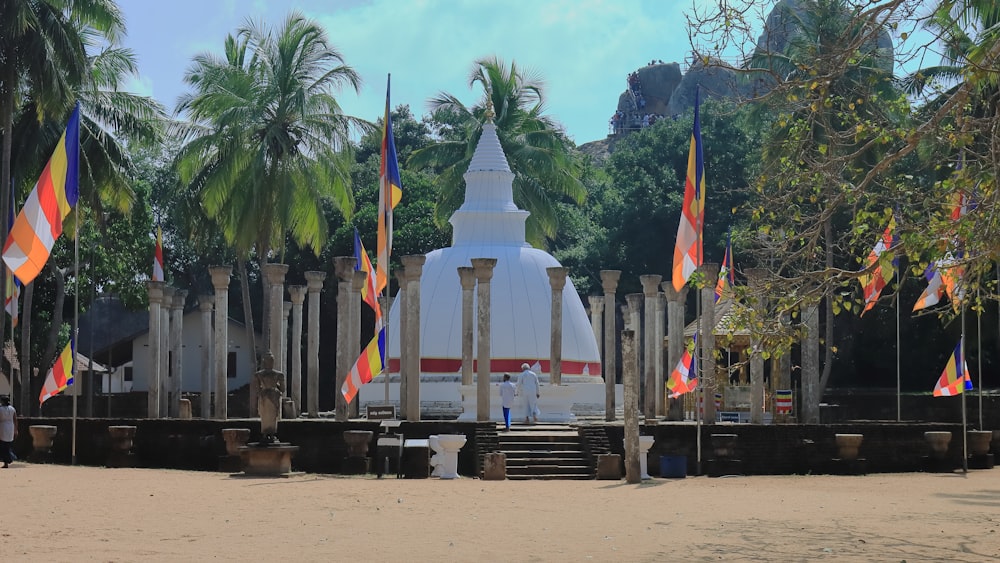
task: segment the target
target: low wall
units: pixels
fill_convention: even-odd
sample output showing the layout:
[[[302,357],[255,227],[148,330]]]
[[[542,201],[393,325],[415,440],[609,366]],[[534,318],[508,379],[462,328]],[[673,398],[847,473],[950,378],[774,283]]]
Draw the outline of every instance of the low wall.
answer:
[[[137,466],[146,467],[214,471],[219,468],[219,457],[225,455],[225,444],[221,434],[222,428],[246,428],[251,430],[250,442],[260,439],[260,421],[249,419],[233,419],[225,421],[198,419],[186,420],[166,419],[77,419],[77,463],[84,465],[101,466],[107,463],[111,445],[107,427],[115,425],[135,425],[137,429],[133,450]],[[343,437],[344,430],[372,430],[374,434],[368,457],[373,457],[379,430],[378,422],[355,421],[341,422],[325,419],[281,420],[278,430],[280,440],[300,447],[292,461],[293,470],[313,473],[340,474],[347,449]],[[483,423],[471,422],[403,422],[396,432],[407,438],[424,439],[433,434],[451,433],[467,435],[468,441],[459,454],[459,474],[469,476],[476,475],[476,429]],[[70,464],[72,459],[71,434],[72,420],[68,418],[19,418],[19,434],[14,447],[18,457],[25,458],[33,451],[28,427],[32,425],[52,425],[58,428],[50,459],[54,463]],[[496,427],[491,423],[485,423],[491,429]]]
[[[746,475],[828,473],[833,470],[832,458],[838,457],[833,435],[841,433],[865,435],[859,456],[866,459],[868,472],[913,472],[922,470],[922,457],[928,454],[928,446],[924,438],[925,431],[951,431],[953,435],[948,454],[949,460],[958,468],[962,462],[962,428],[960,424],[935,423],[855,423],[814,425],[796,424],[757,425],[739,424],[702,425],[702,461],[713,458],[711,434],[737,434],[736,458],[741,460],[741,473]],[[687,455],[688,474],[697,474],[697,426],[689,423],[640,425],[640,434],[655,436],[655,442],[649,453],[649,474],[658,475],[660,455]],[[624,455],[623,426],[618,425],[603,425],[613,453]]]

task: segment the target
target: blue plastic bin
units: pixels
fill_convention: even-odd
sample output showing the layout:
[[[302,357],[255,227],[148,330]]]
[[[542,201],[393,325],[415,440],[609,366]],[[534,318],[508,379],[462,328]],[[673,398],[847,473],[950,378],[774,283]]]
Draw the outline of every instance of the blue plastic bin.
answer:
[[[660,457],[660,476],[664,478],[685,478],[687,469],[687,457],[675,455],[664,455]]]

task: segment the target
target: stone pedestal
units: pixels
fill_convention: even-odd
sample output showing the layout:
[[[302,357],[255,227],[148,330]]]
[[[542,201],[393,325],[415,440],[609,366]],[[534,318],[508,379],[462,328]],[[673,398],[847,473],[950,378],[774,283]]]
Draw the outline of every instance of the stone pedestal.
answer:
[[[292,476],[291,465],[291,459],[300,447],[281,442],[273,443],[251,443],[246,446],[239,448],[239,453],[242,463],[243,473],[238,476],[259,477],[285,477]]]
[[[971,469],[992,469],[994,466],[994,455],[990,453],[990,449],[993,431],[983,431],[973,430],[967,432],[968,448],[969,453],[968,466]]]
[[[57,427],[49,425],[30,425],[29,430],[32,440],[33,451],[28,457],[28,461],[35,463],[47,463],[50,459],[50,454],[57,431]]]
[[[863,434],[835,434],[835,442],[838,448],[837,457],[831,460],[832,464],[831,473],[843,475],[858,475],[867,473],[867,460],[863,458],[859,457],[859,449],[863,441]]]
[[[444,457],[439,477],[442,479],[455,479],[459,477],[458,470],[458,454],[461,449],[466,443],[467,439],[465,435],[459,434],[443,434],[438,436],[438,442],[444,452]]]
[[[483,468],[483,479],[490,481],[501,481],[506,479],[506,454],[499,452],[486,453],[484,457]]]
[[[354,475],[368,473],[370,469],[370,460],[368,457],[368,448],[374,434],[372,431],[362,430],[348,430],[343,432],[343,437],[347,447],[347,456],[344,460],[342,469],[342,473]]]
[[[641,480],[648,480],[652,478],[648,473],[648,453],[654,443],[655,439],[653,436],[639,436],[639,451],[640,473]]]
[[[234,473],[242,470],[242,462],[240,456],[240,448],[245,447],[250,438],[251,430],[244,428],[224,428],[221,431],[225,446],[226,454],[219,457],[219,470],[225,472]]]
[[[298,417],[298,411],[296,407],[296,403],[294,399],[290,397],[284,397],[282,400],[282,419],[293,419]]]
[[[737,475],[742,473],[742,465],[741,460],[736,458],[736,446],[738,435],[734,434],[712,434],[710,437],[710,442],[713,449],[713,458],[708,460],[706,464],[707,468],[707,473],[709,477],[719,477],[725,475]]]
[[[620,454],[599,454],[597,457],[597,474],[596,476],[598,480],[621,480],[622,476],[622,460]]]
[[[192,419],[192,407],[190,399],[178,399],[178,418],[186,420]]]
[[[108,430],[111,441],[111,448],[108,459],[107,466],[118,468],[135,466],[135,457],[132,451],[133,444],[137,429],[137,426],[109,426]]]
[[[924,433],[924,437],[929,449],[928,455],[922,458],[924,472],[952,472],[955,468],[955,464],[947,457],[950,442],[952,438],[952,433],[947,431],[929,431]]]

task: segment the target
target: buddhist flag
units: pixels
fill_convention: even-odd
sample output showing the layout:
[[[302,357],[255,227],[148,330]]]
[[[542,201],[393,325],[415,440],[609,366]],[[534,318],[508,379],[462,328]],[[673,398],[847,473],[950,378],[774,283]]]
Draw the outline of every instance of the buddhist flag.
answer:
[[[925,270],[924,276],[928,283],[927,286],[913,307],[913,311],[919,310],[933,306],[939,303],[945,292],[944,284],[936,263],[930,263]]]
[[[735,269],[733,262],[731,244],[731,230],[727,235],[727,241],[726,248],[720,271],[719,278],[715,289],[714,300],[717,303],[725,295],[730,292],[735,284]]]
[[[705,188],[703,154],[700,133],[698,90],[696,90],[693,131],[690,144],[688,166],[685,184],[684,198],[674,251],[672,281],[675,290],[680,291],[690,277],[703,262],[703,234],[705,195]]]
[[[356,259],[356,265],[355,269],[366,272],[367,276],[366,281],[361,290],[361,296],[363,301],[374,311],[377,318],[381,318],[381,312],[377,297],[378,293],[375,288],[376,286],[376,277],[374,269],[359,236],[357,229],[354,229],[354,252]]]
[[[76,106],[53,154],[16,219],[4,246],[3,259],[19,280],[26,284],[32,282],[47,262],[56,239],[62,234],[63,220],[77,203],[79,192],[79,105]]]
[[[961,338],[936,384],[933,393],[934,397],[945,396],[951,396],[960,394],[967,390],[972,390],[973,387],[964,356],[964,342]]]
[[[61,392],[74,382],[73,371],[73,366],[75,354],[75,346],[72,338],[66,346],[52,367],[48,372],[41,392],[39,398],[40,405],[50,398]]]
[[[342,387],[341,392],[349,404],[357,394],[361,386],[369,382],[377,375],[381,373],[385,364],[386,334],[386,329],[380,317],[376,318],[376,334],[363,351],[352,367]]]
[[[895,267],[891,253],[886,253],[897,243],[894,237],[895,223],[894,217],[891,217],[889,223],[881,237],[867,257],[865,269],[875,266],[871,273],[860,276],[859,281],[862,287],[865,305],[861,315],[873,308],[879,297],[882,290],[895,274]],[[891,258],[886,261],[886,257]]]
[[[392,248],[393,216],[393,210],[400,201],[402,193],[401,182],[394,141],[390,109],[390,76],[387,80],[387,90],[381,149],[381,161],[379,183],[377,246],[376,281],[375,291],[379,295],[388,283],[388,266]]]
[[[696,374],[696,364],[695,357],[690,347],[685,349],[682,357],[671,374],[666,384],[670,398],[676,398],[684,394],[695,390],[698,382]]]
[[[157,223],[157,229],[155,246],[153,268],[151,281],[157,282],[161,282],[165,281],[164,272],[164,264],[162,242],[162,231],[160,225]]]

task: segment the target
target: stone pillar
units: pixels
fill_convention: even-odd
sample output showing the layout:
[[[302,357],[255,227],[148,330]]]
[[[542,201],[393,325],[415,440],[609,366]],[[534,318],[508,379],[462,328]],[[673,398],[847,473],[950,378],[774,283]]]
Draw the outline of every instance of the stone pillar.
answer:
[[[301,413],[303,409],[301,398],[302,357],[301,353],[303,320],[303,306],[308,286],[296,285],[289,285],[288,290],[292,305],[290,361],[290,395],[295,406],[296,413]]]
[[[685,344],[684,330],[685,303],[689,285],[684,285],[679,292],[674,288],[671,281],[661,283],[667,302],[667,322],[668,344],[667,359],[665,379],[670,375],[682,356]],[[684,420],[683,398],[670,399],[667,409],[667,419],[676,421]]]
[[[288,265],[275,263],[267,263],[262,265],[262,272],[264,279],[264,283],[266,315],[262,317],[262,325],[264,329],[263,337],[267,343],[267,350],[274,358],[274,369],[283,373],[287,373],[282,364],[283,355],[282,350],[282,309],[284,289],[284,279],[288,269]],[[248,404],[250,416],[255,417],[259,415],[258,408],[258,388],[254,385],[249,385]]]
[[[639,387],[637,341],[634,331],[626,330],[621,332],[622,346],[623,396],[624,408],[624,442],[626,477],[626,481],[631,484],[638,484],[641,480],[641,475],[639,457],[639,432],[638,393]]]
[[[350,306],[352,295],[353,274],[357,260],[352,256],[340,256],[334,258],[335,272],[338,280],[336,301],[337,309],[336,373],[334,390],[335,400],[335,415],[337,421],[346,421],[348,417],[348,405],[341,391],[353,361],[350,357],[350,330],[352,326],[350,314]]]
[[[280,360],[282,367],[282,372],[286,377],[285,387],[283,390],[283,396],[287,397],[289,393],[288,383],[287,378],[289,373],[288,364],[288,336],[290,317],[292,306],[291,302],[286,301],[281,304],[282,310],[280,329]]]
[[[355,363],[360,356],[361,352],[362,302],[361,293],[368,279],[368,273],[363,270],[355,270],[352,281],[351,318],[352,326],[351,333],[352,337],[349,339],[351,366]],[[348,406],[350,417],[355,418],[359,417],[359,399],[357,394]],[[373,377],[377,375],[372,373]]]
[[[478,285],[478,313],[477,326],[478,330],[477,347],[477,421],[489,421],[490,417],[491,329],[491,280],[497,259],[487,258],[477,258],[471,260]]]
[[[171,388],[172,399],[169,405],[170,418],[181,418],[180,401],[183,391],[183,320],[184,308],[188,291],[179,289],[175,291],[171,307],[170,338],[172,355],[171,360],[171,371],[172,375]]]
[[[605,405],[605,421],[615,421],[615,387],[617,374],[616,321],[616,299],[615,294],[621,273],[619,270],[601,270],[600,274],[604,294],[606,319],[604,325],[604,363],[602,372],[605,379],[606,400]]]
[[[802,306],[802,321],[806,330],[806,335],[801,347],[802,351],[801,394],[799,409],[801,413],[801,421],[807,424],[816,424],[820,423],[818,390],[820,377],[819,362],[819,315],[818,304],[813,303]]]
[[[212,324],[213,304],[211,295],[199,295],[199,309],[201,313],[202,328],[201,349],[201,381],[200,414],[201,418],[211,418],[211,404],[213,384],[212,353]]]
[[[598,349],[599,358],[603,358],[604,354],[603,341],[603,320],[604,296],[589,296],[590,313],[592,328]]]
[[[562,307],[563,299],[563,292],[567,278],[567,269],[563,267],[550,267],[545,269],[549,277],[551,289],[550,356],[550,385],[561,385],[563,321]]]
[[[772,385],[773,389],[781,389],[788,390],[792,389],[791,382],[791,345],[782,347],[780,355],[772,360]],[[780,321],[783,326],[787,327],[790,323],[790,314],[786,312],[780,314]]]
[[[284,280],[289,268],[287,264],[267,263],[262,266],[262,272],[265,278],[269,289],[268,304],[269,309],[268,338],[268,350],[276,360],[275,370],[285,373],[285,366],[281,364],[282,354],[281,350],[282,330],[282,312],[284,288]],[[256,404],[256,397],[252,403]]]
[[[474,268],[466,266],[457,268],[460,279],[462,293],[462,386],[469,386],[473,384],[473,345],[474,341],[473,314],[475,280]]]
[[[209,266],[215,297],[215,329],[214,340],[212,344],[215,361],[214,369],[215,385],[215,418],[224,420],[228,418],[228,291],[232,270],[231,266]]]
[[[662,388],[657,390],[656,364],[657,350],[662,349],[662,342],[656,342],[656,306],[659,299],[659,285],[662,279],[661,275],[643,275],[639,277],[643,288],[644,304],[644,325],[642,330],[644,346],[644,388],[645,394],[643,406],[643,413],[648,421],[656,417],[657,396],[662,394]]]
[[[308,310],[307,355],[307,412],[310,417],[318,417],[319,401],[319,361],[318,357],[319,343],[319,329],[320,293],[323,289],[324,282],[327,273],[319,271],[306,271],[305,275],[309,297]]]
[[[749,370],[751,387],[750,424],[763,424],[764,394],[764,360],[760,337],[751,333]],[[750,292],[749,306],[755,309],[758,315],[763,314],[766,306],[766,300],[764,282],[767,274],[766,270],[759,268],[749,268],[745,270]]]
[[[149,298],[149,329],[148,338],[149,360],[149,368],[147,376],[147,417],[153,419],[160,417],[159,400],[160,381],[166,375],[161,373],[160,352],[160,309],[163,297],[164,282],[154,281],[148,281],[147,286]]]
[[[408,364],[409,362],[407,389],[407,421],[420,421],[420,308],[421,304],[420,283],[423,266],[427,257],[423,255],[402,256],[401,261],[405,270],[407,281],[407,326],[408,337],[402,342],[408,349]]]
[[[698,387],[702,389],[704,400],[704,423],[711,424],[715,423],[716,413],[714,396],[717,391],[715,349],[715,336],[714,331],[716,323],[714,293],[718,278],[719,270],[719,263],[703,263],[700,269],[704,276],[705,285],[701,290],[701,321],[699,333],[699,346],[701,354],[698,359],[701,369]]]
[[[639,381],[638,394],[638,407],[642,413],[643,402],[645,397],[645,388],[643,375],[642,346],[642,340],[641,313],[643,305],[643,296],[640,292],[625,295],[627,306],[627,317],[626,330],[630,330],[634,333],[635,339],[634,345],[635,349]]]
[[[176,397],[171,397],[173,389],[173,378],[171,358],[172,344],[170,329],[170,321],[173,299],[176,289],[169,286],[163,286],[163,302],[160,309],[160,353],[159,357],[161,374],[159,394],[159,408],[161,417],[168,417],[172,415],[170,404],[176,401]]]
[[[408,298],[406,290],[407,282],[406,272],[400,269],[394,271],[398,288],[397,292],[399,316],[399,366],[398,370],[399,384],[399,420],[407,420],[407,406],[409,357],[409,350],[405,343],[408,337]]]
[[[665,326],[664,320],[665,310],[665,295],[659,291],[655,299],[654,340],[654,354],[653,358],[655,365],[654,375],[655,403],[655,413],[657,417],[666,417],[664,366],[664,348]]]

